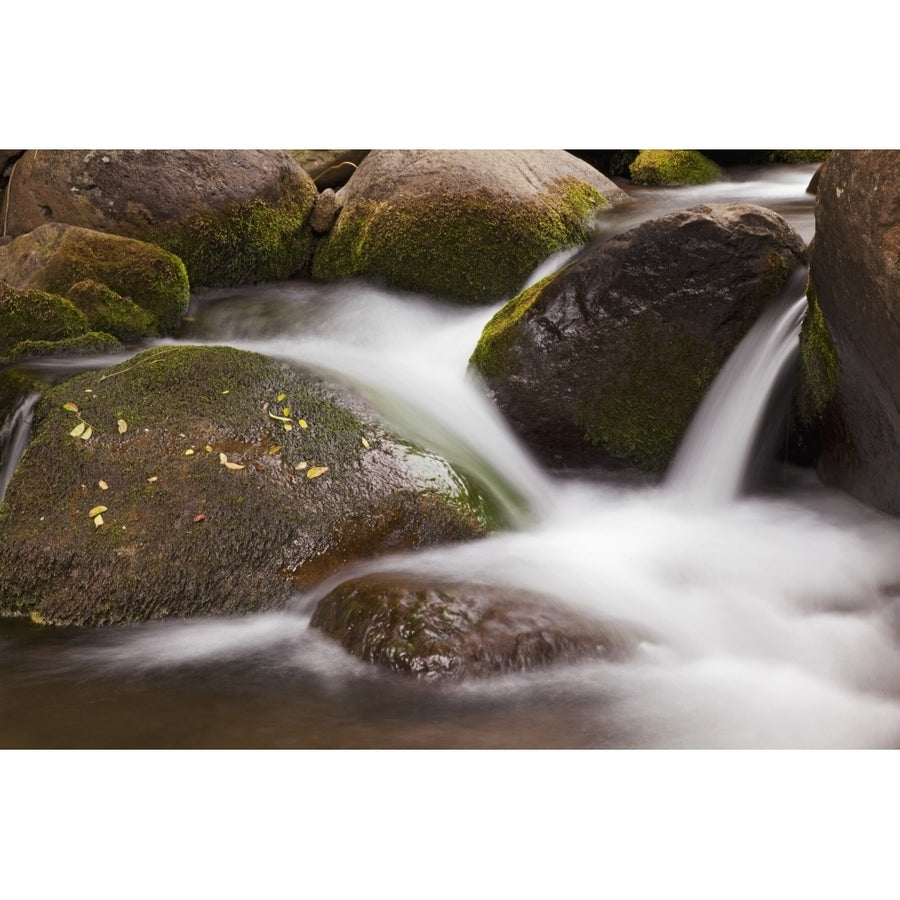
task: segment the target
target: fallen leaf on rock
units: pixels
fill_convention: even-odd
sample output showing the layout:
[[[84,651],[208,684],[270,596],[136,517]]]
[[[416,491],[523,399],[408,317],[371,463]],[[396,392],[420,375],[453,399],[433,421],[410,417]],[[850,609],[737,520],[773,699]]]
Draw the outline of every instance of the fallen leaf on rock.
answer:
[[[76,404],[72,402],[68,402],[63,405],[63,409],[77,413],[78,412],[78,408]]]
[[[326,472],[329,471],[329,467],[325,466],[313,466],[306,472],[306,477],[310,479],[315,478],[320,476]]]
[[[308,423],[303,419],[298,419],[298,423],[299,427],[303,429],[307,429],[308,427]]]
[[[363,436],[361,439],[362,444],[364,448],[369,449],[370,445],[366,438]]]
[[[95,524],[95,529],[100,527],[104,522],[102,515],[98,514],[93,518],[94,526]]]
[[[91,426],[87,426],[84,430],[79,436],[81,440],[87,441],[91,438],[92,434],[92,430]]]
[[[194,524],[204,521],[206,517],[205,514],[200,514],[196,516],[192,520]]]
[[[282,445],[275,445],[269,449],[268,454],[270,455],[274,455],[282,450]]]
[[[300,470],[305,469],[308,465],[309,464],[305,461],[300,461],[294,466],[295,470]]]
[[[154,483],[158,480],[158,476],[152,476],[147,479],[148,483]]]
[[[287,395],[284,393],[280,393],[277,398],[277,402],[281,402],[285,399]]]
[[[189,448],[185,451],[184,455],[189,456],[189,455],[193,455],[195,451],[191,448]]]
[[[89,511],[88,516],[91,518],[93,518],[108,510],[107,506],[99,505],[94,507]]]
[[[107,482],[104,480],[100,480],[98,483],[99,488],[102,490],[108,490],[109,486]]]
[[[231,470],[237,470],[244,469],[245,465],[235,463],[226,461],[223,464],[225,467]]]
[[[127,430],[128,426],[126,421],[123,419],[119,419],[117,423],[118,433],[123,435]]]
[[[288,432],[292,431],[292,423],[290,422],[284,422],[283,425],[285,431]]]
[[[75,437],[80,437],[86,429],[86,423],[81,422],[73,428],[69,433],[70,436]]]

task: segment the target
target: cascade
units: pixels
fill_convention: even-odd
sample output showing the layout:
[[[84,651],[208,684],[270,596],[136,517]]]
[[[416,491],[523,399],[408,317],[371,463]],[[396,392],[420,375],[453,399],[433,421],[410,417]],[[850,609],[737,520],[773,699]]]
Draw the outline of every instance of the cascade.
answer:
[[[719,504],[735,500],[740,493],[755,439],[762,425],[768,402],[779,379],[799,353],[798,338],[806,307],[806,268],[795,272],[782,293],[759,318],[723,366],[697,410],[666,476],[666,487],[672,493],[698,504]]]
[[[23,397],[6,420],[0,426],[0,504],[3,499],[10,480],[21,457],[27,446],[30,435],[31,415],[34,407],[39,397],[39,393],[35,392]]]

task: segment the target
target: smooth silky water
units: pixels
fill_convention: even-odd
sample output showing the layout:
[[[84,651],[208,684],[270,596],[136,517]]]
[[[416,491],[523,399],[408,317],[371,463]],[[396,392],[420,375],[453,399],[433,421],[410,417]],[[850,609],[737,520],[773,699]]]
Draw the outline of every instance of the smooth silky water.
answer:
[[[897,643],[896,585],[900,584],[900,524],[820,485],[811,472],[784,467],[764,492],[745,494],[745,477],[779,384],[793,363],[803,306],[801,286],[793,285],[748,336],[716,380],[663,483],[649,487],[594,472],[576,475],[543,471],[514,437],[465,369],[481,330],[496,308],[471,310],[359,284],[325,286],[294,282],[206,294],[193,300],[186,342],[231,343],[326,373],[369,399],[394,429],[455,461],[493,495],[510,527],[482,541],[370,561],[351,573],[388,569],[545,591],[642,639],[634,659],[620,663],[587,663],[461,684],[424,683],[363,664],[307,627],[315,601],[351,571],[296,597],[288,610],[237,618],[167,622],[97,630],[40,628],[19,620],[0,623],[0,745],[5,747],[588,748],[619,747],[894,747],[900,744],[900,655]],[[804,192],[814,167],[783,168],[745,172],[737,181],[701,188],[635,191],[635,207],[604,223],[606,232],[697,203],[746,199],[780,211],[809,240],[812,235],[812,198]],[[23,409],[12,430],[20,444],[29,409]],[[563,254],[536,273],[566,261]]]

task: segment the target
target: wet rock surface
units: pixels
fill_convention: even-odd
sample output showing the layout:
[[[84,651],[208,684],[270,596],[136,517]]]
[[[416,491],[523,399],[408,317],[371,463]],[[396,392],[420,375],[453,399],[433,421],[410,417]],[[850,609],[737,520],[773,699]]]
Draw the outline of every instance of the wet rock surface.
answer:
[[[314,583],[352,562],[378,554],[483,535],[485,527],[479,500],[445,460],[398,440],[383,429],[356,398],[316,378],[259,355],[224,347],[165,346],[148,350],[111,369],[87,372],[45,391],[34,411],[33,438],[12,478],[0,511],[0,615],[30,615],[38,622],[92,625],[167,617],[245,612],[280,606],[296,587]]]
[[[610,624],[600,624],[567,608],[553,598],[505,587],[462,583],[434,583],[404,575],[368,575],[344,582],[320,600],[309,624],[342,644],[350,653],[368,662],[425,679],[459,679],[525,671],[539,667],[588,659],[621,659],[628,655],[636,637]]]
[[[488,323],[470,362],[518,434],[547,462],[557,465],[624,461],[649,471],[661,471],[668,464],[699,402],[714,377],[766,304],[779,293],[793,269],[807,260],[804,240],[780,215],[758,206],[739,203],[696,207],[646,222],[592,247],[567,266],[515,297]]]
[[[817,466],[820,476],[866,503],[896,515],[900,513],[900,469],[897,465],[897,448],[900,443],[900,369],[897,364],[900,329],[900,150],[834,151],[819,172],[815,211],[816,235],[811,254],[811,281],[837,361],[833,384],[823,385],[834,393],[823,413],[822,444]]]

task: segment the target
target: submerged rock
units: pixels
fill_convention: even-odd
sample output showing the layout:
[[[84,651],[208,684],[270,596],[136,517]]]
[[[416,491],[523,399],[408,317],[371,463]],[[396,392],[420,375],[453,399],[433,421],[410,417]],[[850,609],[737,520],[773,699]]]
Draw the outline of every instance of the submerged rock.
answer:
[[[151,242],[177,255],[185,264],[193,290],[203,286],[227,286],[287,278],[307,268],[312,250],[312,234],[306,223],[317,193],[313,179],[282,150],[44,150],[27,152],[16,162],[16,171],[7,189],[7,233],[18,236],[49,222],[60,222]]]
[[[153,244],[85,228],[54,223],[41,226],[0,248],[0,278],[17,288],[48,292],[68,299],[86,315],[87,330],[105,332],[126,341],[143,337],[171,333],[179,324],[189,302],[190,290],[185,266],[178,257]]]
[[[749,203],[697,207],[643,223],[600,244],[553,275],[532,286],[502,308],[486,327],[470,361],[513,427],[538,454],[553,464],[624,461],[650,471],[661,471],[668,464],[698,404],[719,369],[767,303],[776,296],[795,267],[805,261],[805,241],[780,215]]]
[[[896,515],[900,514],[900,468],[897,463],[900,440],[900,265],[900,151],[835,151],[821,169],[815,204],[815,239],[811,253],[811,280],[821,320],[809,350],[812,360],[804,359],[805,371],[818,390],[818,406],[822,416],[821,449],[816,469],[825,482],[837,486],[866,503]]]
[[[634,637],[609,624],[603,625],[565,608],[554,598],[501,587],[461,583],[433,583],[400,575],[370,575],[345,581],[320,600],[309,623],[343,645],[352,655],[395,671],[410,673],[425,679],[453,679],[530,670],[541,666],[591,659],[620,659],[634,646]]]
[[[0,514],[0,615],[30,615],[40,621],[71,624],[103,624],[165,617],[235,613],[280,606],[295,587],[311,585],[349,563],[382,553],[478,536],[486,529],[479,500],[445,460],[405,444],[381,428],[359,401],[327,383],[260,355],[223,347],[166,346],[148,350],[109,370],[87,372],[46,391],[35,408],[32,440],[12,478]]]
[[[629,200],[622,190],[591,166],[564,151],[416,150],[372,150],[339,194],[343,206],[333,228],[316,248],[312,276],[323,281],[360,277],[383,280],[390,286],[476,303],[494,302],[519,290],[536,266],[554,251],[588,242],[591,220],[599,210]]]

